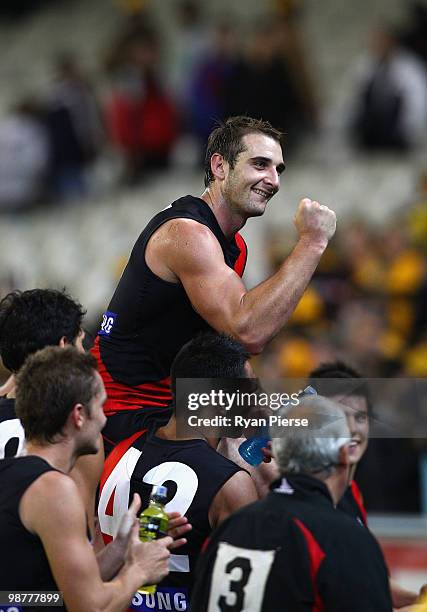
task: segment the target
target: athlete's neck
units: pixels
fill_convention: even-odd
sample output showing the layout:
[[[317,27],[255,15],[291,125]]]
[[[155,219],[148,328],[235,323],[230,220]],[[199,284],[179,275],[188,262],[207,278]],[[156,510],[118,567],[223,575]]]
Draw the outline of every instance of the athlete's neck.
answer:
[[[170,440],[186,440],[201,439],[205,440],[205,436],[197,435],[196,431],[190,436],[182,436],[178,435],[177,430],[177,426],[176,417],[172,416],[166,425],[161,427],[157,429],[155,435],[161,439]]]
[[[231,241],[235,235],[246,223],[246,218],[244,218],[239,214],[233,213],[229,205],[225,200],[219,191],[219,190],[211,186],[208,186],[200,197],[211,209],[214,214],[221,229],[225,236]]]
[[[53,467],[58,470],[65,473],[69,473],[75,464],[77,458],[74,453],[71,444],[68,440],[64,440],[63,442],[43,444],[35,441],[29,441],[26,445],[26,455],[34,455],[42,458]]]
[[[177,433],[177,427],[176,420],[175,416],[172,416],[168,423],[164,426],[155,431],[155,435],[161,439],[170,440],[180,441],[191,440],[198,440],[200,439],[206,441],[210,446],[216,450],[219,442],[220,438],[216,437],[208,437],[200,435],[198,436],[196,432],[190,436],[179,436]]]
[[[0,397],[5,397],[9,399],[14,399],[15,397],[15,390],[16,386],[15,381],[15,377],[13,373],[1,387],[0,385]]]

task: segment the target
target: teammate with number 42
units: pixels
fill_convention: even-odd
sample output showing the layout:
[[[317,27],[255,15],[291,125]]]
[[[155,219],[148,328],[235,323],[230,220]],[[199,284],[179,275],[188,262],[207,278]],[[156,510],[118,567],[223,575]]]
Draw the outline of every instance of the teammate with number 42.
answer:
[[[180,437],[175,414],[184,407],[177,406],[173,415],[166,426],[135,435],[131,441],[125,441],[117,446],[106,460],[101,487],[98,513],[101,529],[108,541],[114,536],[122,516],[126,512],[132,491],[139,492],[142,497],[147,485],[166,485],[169,495],[165,509],[185,515],[193,527],[187,535],[187,544],[180,549],[179,554],[171,554],[170,573],[160,584],[155,594],[134,596],[133,609],[155,612],[165,610],[179,611],[188,609],[188,600],[195,577],[195,566],[202,547],[206,539],[216,527],[234,511],[257,499],[256,487],[249,474],[233,462],[216,452],[202,436],[198,437],[196,430],[192,437]],[[246,378],[249,373],[247,362],[249,354],[238,342],[224,335],[214,334],[204,334],[187,343],[177,355],[171,368],[172,387],[176,398],[176,380],[186,378]]]

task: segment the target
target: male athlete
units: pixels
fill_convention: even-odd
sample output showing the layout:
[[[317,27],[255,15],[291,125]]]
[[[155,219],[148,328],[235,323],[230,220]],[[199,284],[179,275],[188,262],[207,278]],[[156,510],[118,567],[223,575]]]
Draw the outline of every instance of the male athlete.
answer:
[[[184,415],[184,406],[177,405],[167,425],[156,429],[156,425],[148,432],[138,433],[117,445],[106,460],[102,479],[98,512],[101,530],[109,541],[116,534],[120,520],[126,512],[133,492],[138,492],[143,499],[147,485],[158,484],[167,486],[169,495],[166,510],[177,511],[186,516],[192,527],[192,531],[186,534],[187,544],[180,549],[180,554],[172,555],[171,572],[161,583],[156,594],[148,597],[140,596],[133,608],[143,610],[188,610],[188,597],[195,578],[195,566],[204,541],[217,526],[234,511],[258,498],[256,488],[249,474],[237,465],[214,450],[196,430],[184,436],[178,432],[176,412],[182,409]],[[180,379],[197,378],[242,379],[251,374],[248,368],[249,353],[235,340],[225,335],[209,333],[200,335],[188,343],[180,350],[170,369],[175,402],[177,397],[176,381]]]
[[[145,543],[140,542],[135,514],[140,502],[136,496],[125,520],[127,535],[118,548],[113,545],[97,559],[88,538],[85,508],[75,483],[68,475],[78,457],[99,452],[100,432],[105,422],[103,407],[106,395],[94,358],[71,347],[47,347],[29,357],[17,375],[16,410],[25,430],[28,454],[21,457],[9,457],[0,461],[0,591],[62,591],[66,608],[71,612],[107,611],[118,612],[125,609],[136,589],[143,584],[154,584],[166,575],[171,538]],[[39,610],[30,604],[22,606],[24,610]]]
[[[8,382],[6,396],[0,398],[0,458],[17,455],[22,451],[24,444],[24,429],[15,412],[15,375],[20,369],[29,355],[47,346],[75,346],[78,351],[83,352],[84,331],[82,327],[82,322],[85,312],[80,304],[64,292],[50,289],[35,289],[22,292],[14,291],[5,296],[0,303],[0,355],[5,366],[13,373]],[[70,475],[75,481],[84,500],[90,528],[93,532],[93,518],[95,506],[95,494],[103,466],[104,454],[100,435],[100,450],[94,455],[80,456]]]
[[[13,373],[18,372],[27,357],[38,350],[51,345],[64,346],[68,344],[74,345],[78,350],[83,351],[84,332],[82,328],[82,322],[85,312],[81,305],[63,292],[49,289],[35,289],[23,292],[17,291],[11,292],[0,301],[0,355],[5,366]],[[14,405],[15,388],[14,373],[0,391],[0,457],[13,456],[22,450],[24,442],[24,431],[22,425],[16,415]]]
[[[205,162],[205,190],[200,197],[184,196],[152,218],[139,237],[103,319],[94,350],[107,391],[106,414],[109,418],[104,434],[105,443],[113,445],[142,427],[147,417],[157,411],[157,419],[171,401],[169,373],[172,361],[181,347],[199,332],[212,329],[233,336],[252,354],[260,352],[268,341],[285,325],[305,290],[336,227],[335,213],[325,206],[306,198],[300,201],[294,221],[298,234],[297,244],[276,273],[251,290],[247,290],[241,279],[246,261],[246,246],[239,232],[249,218],[262,215],[272,197],[278,192],[284,166],[281,133],[266,122],[246,117],[232,117],[212,131],[208,141]],[[166,419],[171,415],[168,407]]]

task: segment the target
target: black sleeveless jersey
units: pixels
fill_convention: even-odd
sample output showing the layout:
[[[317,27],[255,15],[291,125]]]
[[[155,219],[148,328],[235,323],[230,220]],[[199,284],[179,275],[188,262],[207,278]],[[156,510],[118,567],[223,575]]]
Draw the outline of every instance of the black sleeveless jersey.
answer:
[[[208,546],[200,558],[190,608],[191,612],[226,611],[270,612],[277,610],[296,612],[392,612],[392,606],[387,568],[379,545],[369,530],[334,507],[327,487],[319,480],[306,475],[287,475],[275,484],[267,497],[241,509],[225,520],[213,534]]]
[[[53,576],[41,541],[39,537],[30,533],[21,522],[19,515],[19,503],[27,488],[38,478],[45,473],[54,470],[46,461],[39,457],[33,456],[27,456],[16,458],[7,458],[0,461],[0,549],[2,553],[0,557],[0,591],[57,591],[58,589]],[[38,610],[42,608],[29,606],[21,608],[25,610]],[[56,609],[66,609],[62,607]]]
[[[246,261],[246,246],[239,233],[230,241],[225,237],[210,207],[200,198],[185,196],[155,216],[148,224],[139,237],[102,321],[93,351],[98,361],[99,370],[106,386],[108,398],[105,408],[106,415],[122,410],[131,410],[142,407],[158,407],[167,406],[171,399],[169,376],[172,361],[181,347],[198,333],[211,328],[195,311],[181,284],[164,281],[152,272],[145,262],[145,250],[150,237],[163,224],[175,218],[192,219],[208,227],[216,237],[223,251],[225,263],[242,276]]]
[[[177,554],[172,554],[169,574],[160,585],[158,597],[160,593],[168,593],[172,598],[178,594],[187,596],[194,579],[194,568],[202,546],[212,530],[208,518],[208,511],[215,496],[224,484],[241,468],[215,451],[205,441],[200,439],[176,441],[160,439],[151,433],[138,434],[133,441],[125,440],[116,447],[106,460],[101,482],[98,512],[100,526],[106,544],[115,536],[122,516],[126,511],[134,493],[139,493],[146,507],[152,484],[166,485],[168,492],[166,511],[178,511],[187,517],[193,528],[186,536],[187,544],[177,550]],[[147,609],[165,609],[175,610],[174,606],[162,608],[155,597],[152,601],[154,608],[147,602]],[[140,600],[141,607],[135,604],[137,609],[145,610],[144,602]],[[143,596],[136,594],[134,603]],[[187,609],[179,604],[176,609],[181,610]]]
[[[11,398],[0,398],[0,459],[16,456],[23,449],[25,437],[24,430],[20,421],[15,412],[15,400]]]

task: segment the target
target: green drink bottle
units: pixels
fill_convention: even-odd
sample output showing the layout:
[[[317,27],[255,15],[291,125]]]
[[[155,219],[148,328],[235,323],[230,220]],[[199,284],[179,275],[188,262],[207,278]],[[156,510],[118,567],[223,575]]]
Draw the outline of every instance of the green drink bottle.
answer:
[[[139,534],[140,541],[148,541],[157,539],[166,535],[168,528],[168,517],[164,509],[167,497],[167,488],[164,486],[153,485],[148,507],[142,512],[139,519],[140,523]],[[156,585],[144,586],[139,587],[138,592],[145,594],[153,594],[156,590]]]

